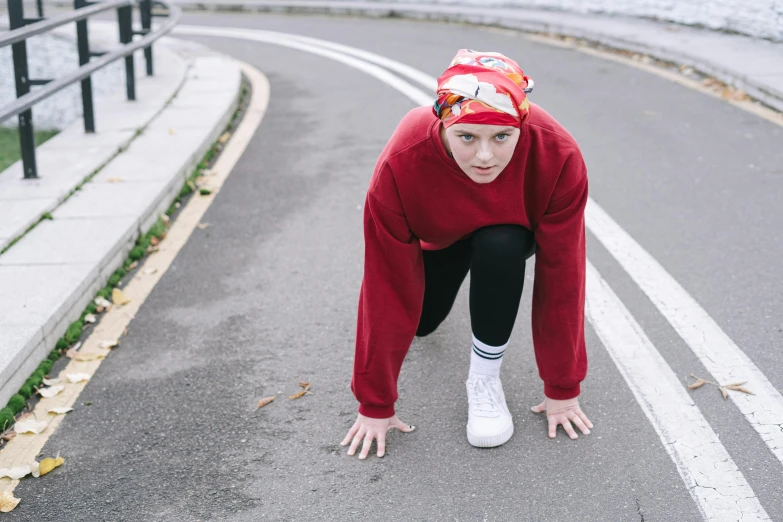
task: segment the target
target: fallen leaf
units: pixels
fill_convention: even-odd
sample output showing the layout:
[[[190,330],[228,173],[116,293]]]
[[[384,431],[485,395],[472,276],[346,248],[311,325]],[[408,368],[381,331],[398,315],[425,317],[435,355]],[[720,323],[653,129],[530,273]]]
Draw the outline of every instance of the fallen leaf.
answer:
[[[41,388],[37,391],[42,397],[47,398],[51,398],[57,395],[65,389],[65,385],[57,385],[47,388]],[[19,432],[18,430],[15,431]]]
[[[36,478],[40,476],[40,463],[34,460],[33,460],[30,465],[32,475]]]
[[[702,379],[698,379],[697,381],[689,385],[688,386],[689,389],[696,389],[702,386],[707,382]]]
[[[174,135],[175,133],[175,131],[171,128],[169,128],[168,131],[170,135]]]
[[[158,269],[156,268],[149,268],[151,269],[146,269],[144,272],[145,275],[151,275],[157,273]]]
[[[275,400],[276,396],[270,396],[272,397],[267,397],[260,400],[259,400],[258,404],[257,409],[259,409],[265,406]]]
[[[736,391],[748,394],[755,395],[754,393],[747,389],[739,385],[728,385],[724,387],[730,390],[735,391]]]
[[[299,381],[299,386],[304,388],[309,389],[310,384],[307,382]]]
[[[50,408],[47,413],[58,414],[65,414],[74,410],[70,407],[57,407],[55,408]]]
[[[296,399],[300,398],[306,394],[307,392],[307,390],[303,390],[292,396],[289,396],[289,399]]]
[[[106,299],[102,297],[95,297],[94,302],[97,306],[107,308],[111,306],[111,302],[110,302]]]
[[[42,460],[39,464],[39,471],[41,476],[45,475],[60,466],[64,463],[64,459],[58,456],[57,458],[47,458]]]
[[[728,397],[728,392],[725,388],[721,386],[719,389],[723,396],[723,397],[725,401]]]
[[[33,469],[28,465],[24,466],[16,466],[18,467],[0,469],[0,478],[8,477],[13,480],[18,480],[31,473]]]
[[[99,347],[103,349],[111,349],[117,346],[119,341],[115,340],[113,341],[102,341],[99,343]]]
[[[195,192],[197,190],[197,186],[196,185],[192,180],[188,180],[187,183],[187,184],[191,189],[191,190]]]
[[[48,425],[48,423],[44,421],[30,420],[22,420],[16,422],[14,426],[14,431],[18,434],[31,433],[38,434],[45,430]]]
[[[138,267],[139,263],[138,261],[133,261],[128,267],[129,270],[132,270]]]
[[[177,209],[181,207],[181,202],[177,202],[179,201],[175,202],[175,205],[174,205]]]
[[[197,226],[198,229],[203,230],[210,226],[210,224],[208,223],[199,223]]]
[[[52,379],[44,378],[42,382],[43,382],[44,385],[49,386],[53,386],[59,383],[59,378]]]
[[[162,214],[160,217],[165,226],[166,226],[170,225],[170,221],[171,221],[169,216],[165,214]]]
[[[107,182],[112,183],[122,182],[123,180],[122,178],[118,177],[111,177],[107,179]]]
[[[3,440],[8,441],[12,440],[16,435],[16,432],[12,431],[10,431],[5,433],[0,436]]]
[[[106,308],[103,306],[99,306],[96,308],[96,312],[99,313],[103,313]]]
[[[6,513],[11,511],[20,503],[20,499],[14,497],[12,492],[4,491],[0,491],[0,512]]]
[[[154,246],[152,245],[147,248],[146,252],[149,254],[155,253],[159,251],[161,249],[157,246]]]
[[[84,316],[84,321],[88,323],[95,323],[97,320],[96,316],[92,314],[88,314]]]
[[[106,354],[95,352],[78,352],[73,358],[73,360],[84,362],[88,362],[92,361],[105,359]]]
[[[150,244],[154,246],[156,246],[158,245],[160,241],[156,236],[152,236],[150,239]]]
[[[115,287],[112,291],[112,300],[113,304],[122,306],[132,301],[120,290]]]
[[[70,383],[77,383],[85,381],[89,381],[90,375],[86,373],[73,373],[71,374],[67,374],[66,376]]]
[[[217,172],[213,169],[208,168],[206,169],[202,169],[200,173],[201,173],[202,176],[213,176],[217,174]]]
[[[225,132],[219,137],[218,142],[222,144],[225,144],[228,140],[230,138],[231,134],[230,132]]]
[[[745,384],[747,384],[747,381],[746,381],[735,383],[724,385],[727,388],[731,388],[744,385]]]

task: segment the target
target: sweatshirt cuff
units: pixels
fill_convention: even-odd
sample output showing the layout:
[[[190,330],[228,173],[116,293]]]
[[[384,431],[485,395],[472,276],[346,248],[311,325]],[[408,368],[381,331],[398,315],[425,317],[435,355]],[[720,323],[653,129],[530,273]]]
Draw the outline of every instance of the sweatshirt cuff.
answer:
[[[358,410],[360,414],[366,417],[383,419],[391,417],[395,415],[394,405],[382,406],[376,406],[370,405],[360,404]]]
[[[560,387],[545,383],[544,386],[544,393],[547,398],[558,400],[566,400],[574,398],[580,395],[580,384],[578,384],[574,387]]]

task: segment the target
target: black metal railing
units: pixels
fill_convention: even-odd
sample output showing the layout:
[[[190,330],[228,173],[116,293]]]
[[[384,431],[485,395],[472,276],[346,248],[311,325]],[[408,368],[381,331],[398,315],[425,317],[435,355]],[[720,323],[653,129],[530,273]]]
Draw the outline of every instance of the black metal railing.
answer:
[[[23,0],[8,0],[10,31],[0,34],[0,48],[11,45],[12,49],[17,98],[13,103],[0,108],[0,123],[17,114],[19,121],[20,145],[25,178],[36,178],[37,174],[32,116],[32,106],[77,81],[81,82],[83,113],[85,133],[94,133],[95,129],[91,76],[97,70],[121,58],[125,60],[126,92],[128,100],[135,100],[135,73],[133,51],[144,48],[147,75],[153,75],[152,43],[173,29],[181,17],[181,9],[175,5],[156,0],[155,4],[166,8],[166,13],[152,12],[153,0],[109,0],[98,2],[83,0],[74,0],[75,10],[45,19],[39,3],[39,18],[25,18]],[[74,21],[77,28],[77,44],[80,68],[57,80],[29,78],[26,39]],[[89,17],[113,9],[117,10],[121,48],[103,53],[90,52],[87,23]],[[167,16],[167,21],[153,33],[151,21],[154,16]],[[140,11],[141,30],[133,30],[133,9],[137,5]],[[32,86],[44,86],[32,92]],[[140,39],[134,41],[134,35],[142,35]]]

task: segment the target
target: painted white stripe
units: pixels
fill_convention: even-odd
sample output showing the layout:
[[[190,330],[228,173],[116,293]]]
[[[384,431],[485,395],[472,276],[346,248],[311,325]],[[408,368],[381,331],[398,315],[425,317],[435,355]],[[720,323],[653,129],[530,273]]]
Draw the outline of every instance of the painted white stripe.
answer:
[[[586,224],[589,229],[620,264],[655,305],[718,382],[724,384],[747,381],[747,386],[755,395],[730,392],[730,397],[779,461],[783,464],[783,398],[761,371],[677,281],[594,201],[589,199],[586,211]]]
[[[592,323],[606,345],[644,411],[654,426],[703,515],[711,520],[764,520],[768,518],[755,495],[720,442],[665,361],[655,349],[625,308],[600,277],[595,268],[589,265],[590,283],[587,296],[591,306]],[[246,39],[288,47],[330,58],[368,73],[401,92],[418,105],[429,105],[434,98],[375,65],[341,54],[348,47],[321,40],[293,35],[256,30],[186,26],[174,28],[178,34]],[[431,89],[435,79],[397,62],[368,52],[351,48],[353,55],[394,70]],[[661,393],[659,380],[666,383],[667,395],[671,403],[655,401]],[[640,355],[631,350],[644,352],[651,363],[639,365],[633,364],[633,358]],[[657,368],[658,380],[648,378],[652,368]],[[631,343],[627,351],[617,348],[618,344]],[[591,199],[588,208],[596,208]],[[614,222],[604,214],[606,221]],[[619,332],[612,331],[623,326]]]
[[[587,291],[586,314],[642,409],[663,442],[665,448],[674,462],[691,495],[699,507],[705,519],[713,521],[765,520],[769,518],[742,474],[677,377],[626,308],[589,261],[587,267]]]
[[[193,26],[177,26],[174,31],[176,34],[236,38],[274,44],[315,54],[344,64],[371,75],[402,93],[419,105],[429,105],[433,103],[433,96],[427,94],[384,69],[375,65],[329,49],[323,45],[318,46],[293,39],[285,38],[284,33],[236,28],[224,28]]]

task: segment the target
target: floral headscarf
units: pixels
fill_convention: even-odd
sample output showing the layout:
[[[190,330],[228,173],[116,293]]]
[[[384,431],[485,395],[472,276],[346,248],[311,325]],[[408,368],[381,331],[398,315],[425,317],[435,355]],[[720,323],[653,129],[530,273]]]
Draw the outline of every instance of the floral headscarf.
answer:
[[[534,81],[526,76],[517,63],[500,53],[475,51],[468,49],[460,49],[449,67],[438,80],[437,99],[433,107],[434,114],[441,119],[445,127],[458,123],[474,123],[496,125],[510,125],[518,127],[528,118],[530,105],[526,95],[533,90]]]

